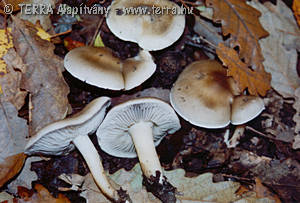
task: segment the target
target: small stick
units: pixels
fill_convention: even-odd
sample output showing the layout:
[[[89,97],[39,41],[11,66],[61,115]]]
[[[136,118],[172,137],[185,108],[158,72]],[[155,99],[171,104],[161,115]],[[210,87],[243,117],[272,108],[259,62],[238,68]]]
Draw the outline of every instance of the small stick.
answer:
[[[89,44],[89,46],[92,46],[97,36],[98,32],[101,33],[99,32],[103,23],[104,17],[105,16],[102,16],[98,23],[96,30],[92,39]]]

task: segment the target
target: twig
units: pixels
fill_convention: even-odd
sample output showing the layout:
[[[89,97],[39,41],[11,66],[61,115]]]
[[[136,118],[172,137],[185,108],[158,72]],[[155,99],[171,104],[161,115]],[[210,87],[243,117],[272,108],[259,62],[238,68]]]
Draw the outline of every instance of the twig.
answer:
[[[230,175],[226,174],[222,174],[222,176],[229,178],[233,178],[244,181],[249,182],[254,182],[254,180],[252,179],[241,177]]]
[[[92,46],[96,38],[98,33],[100,30],[103,23],[104,17],[105,16],[102,16],[98,23],[96,30],[92,39],[89,44],[89,46]]]
[[[249,126],[244,127],[247,129],[245,130],[249,130],[257,134],[270,139],[275,140],[277,140],[275,138],[269,135],[263,133]]]
[[[63,35],[70,33],[72,30],[71,29],[64,32],[59,33],[51,36],[50,38],[53,38]]]

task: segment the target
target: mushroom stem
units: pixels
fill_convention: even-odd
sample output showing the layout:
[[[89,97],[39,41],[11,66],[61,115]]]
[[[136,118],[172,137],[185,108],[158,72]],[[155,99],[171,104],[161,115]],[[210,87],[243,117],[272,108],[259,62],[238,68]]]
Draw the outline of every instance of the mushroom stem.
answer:
[[[141,168],[146,177],[150,178],[152,174],[155,178],[156,174],[156,170],[160,172],[160,176],[159,183],[162,183],[162,170],[161,166],[155,147],[153,140],[153,136],[152,132],[153,124],[152,122],[148,122],[140,121],[129,128],[129,132],[131,136],[140,162]],[[139,135],[144,134],[144,137]]]
[[[81,135],[76,137],[73,141],[74,144],[80,152],[84,158],[87,164],[96,183],[101,190],[105,195],[113,200],[118,201],[119,197],[117,191],[112,187],[107,178],[104,170],[103,167],[100,157],[93,144],[87,135]]]

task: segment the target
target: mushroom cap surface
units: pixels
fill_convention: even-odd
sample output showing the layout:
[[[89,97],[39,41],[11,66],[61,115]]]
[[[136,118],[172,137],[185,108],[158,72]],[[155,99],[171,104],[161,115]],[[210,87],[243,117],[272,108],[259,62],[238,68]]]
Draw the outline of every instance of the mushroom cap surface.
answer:
[[[250,96],[242,95],[244,96],[239,96],[235,98],[232,104],[232,106],[231,123],[235,125],[240,125],[245,123],[253,119],[259,115],[265,108],[264,106],[264,102],[262,98],[255,96]]]
[[[179,76],[177,80],[172,87],[170,95],[170,102],[177,113],[186,120],[197,126],[208,128],[221,128],[226,126],[230,123],[231,111],[230,105],[233,99],[231,82],[226,75],[226,70],[217,61],[211,60],[203,60],[194,62],[187,66]]]
[[[123,61],[122,66],[122,74],[124,78],[125,87],[124,85],[125,90],[129,90],[134,88],[138,86],[147,80],[154,73],[156,69],[156,65],[153,60],[151,55],[148,51],[142,50],[141,50],[137,56],[133,58],[129,58]]]
[[[128,90],[138,86],[150,77],[156,71],[156,66],[152,59],[151,53],[143,50],[135,57],[124,60],[121,60],[113,55],[113,52],[108,48],[104,47],[100,47],[100,48],[84,46],[72,50],[65,56],[64,63],[65,68],[69,72],[75,77],[89,84],[106,89],[117,90],[123,89]]]
[[[111,5],[110,10],[106,19],[107,24],[112,33],[122,40],[135,42],[139,44],[140,47],[146,50],[159,50],[169,46],[179,39],[184,30],[185,24],[185,16],[178,14],[180,7],[176,4],[167,0],[114,0]],[[135,9],[136,13],[124,13],[124,8],[131,9]],[[176,14],[170,9],[177,10],[177,14]],[[170,8],[167,10],[162,10],[165,8]],[[142,12],[146,10],[146,14]],[[161,10],[161,14],[157,13]]]
[[[158,145],[165,135],[174,133],[181,127],[177,116],[175,112],[169,104],[158,99],[154,98],[138,98],[140,99],[135,99],[125,102],[114,107],[108,112],[104,120],[100,126],[97,131],[97,135],[99,144],[102,150],[111,155],[118,157],[122,157],[133,158],[137,156],[134,144],[132,140],[131,136],[128,131],[130,127],[137,123],[141,121],[153,123],[153,140],[156,147]]]
[[[121,60],[114,56],[113,55],[111,50],[107,48],[103,47],[99,48],[85,46],[83,47],[76,48],[67,53],[64,59],[64,65],[67,71],[71,73],[75,77],[89,84],[107,89],[119,90],[124,88],[124,82],[122,72]]]
[[[25,154],[38,154],[57,155],[61,155],[66,154],[73,150],[74,146],[71,142],[79,135],[87,135],[95,132],[103,120],[107,108],[110,104],[110,97],[99,97],[91,102],[81,111],[71,117],[67,118],[63,120],[57,121],[46,126],[39,131],[29,141],[25,148]]]

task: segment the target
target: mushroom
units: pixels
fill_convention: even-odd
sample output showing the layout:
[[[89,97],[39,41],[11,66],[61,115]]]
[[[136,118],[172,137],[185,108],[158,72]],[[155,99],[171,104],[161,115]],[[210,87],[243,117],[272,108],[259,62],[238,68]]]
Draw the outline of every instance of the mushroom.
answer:
[[[120,90],[122,89],[129,90],[139,85],[148,79],[156,70],[156,66],[152,59],[152,57],[149,52],[145,51],[140,51],[139,55],[135,57],[124,60],[121,60],[113,55],[112,51],[108,48],[104,47],[100,47],[100,48],[84,46],[72,50],[65,56],[64,63],[65,68],[69,72],[75,77],[89,84],[99,87],[107,89],[116,90]]]
[[[184,31],[185,23],[185,16],[181,13],[180,15],[181,8],[176,4],[167,0],[114,0],[111,5],[106,21],[107,24],[112,33],[122,40],[138,43],[140,47],[146,50],[159,50],[167,47],[177,41]]]
[[[75,146],[80,152],[84,158],[93,176],[95,181],[103,193],[109,198],[117,202],[122,200],[115,189],[112,187],[107,178],[101,162],[100,157],[95,148],[88,135],[96,131],[103,119],[107,108],[110,104],[110,98],[106,97],[100,97],[91,102],[80,112],[71,117],[52,123],[46,126],[39,131],[29,141],[25,148],[25,153],[29,155],[35,154],[56,155],[63,155],[68,153],[73,150]]]
[[[231,122],[234,125],[240,125],[245,123],[255,118],[256,117],[265,109],[263,100],[259,97],[242,95],[235,98],[232,104],[232,109]]]
[[[226,127],[230,122],[235,125],[240,125],[249,121],[261,113],[264,108],[264,104],[262,99],[258,97],[242,95],[244,96],[235,96],[241,93],[237,89],[236,85],[231,77],[226,77],[226,69],[223,68],[221,64],[213,60],[201,60],[193,63],[186,67],[180,75],[171,90],[170,97],[170,102],[177,113],[186,120],[195,125],[207,128],[219,128]]]
[[[98,139],[101,149],[111,155],[118,157],[122,157],[133,158],[138,156],[144,175],[148,178],[152,176],[156,177],[157,171],[160,173],[159,182],[162,183],[162,170],[155,148],[159,144],[166,134],[171,134],[178,130],[181,127],[178,118],[176,114],[170,105],[156,98],[139,98],[125,102],[113,107],[107,114],[107,115],[97,131]]]

